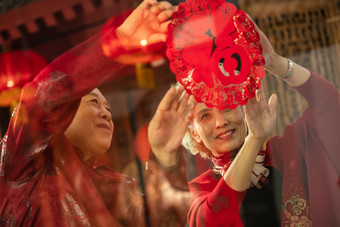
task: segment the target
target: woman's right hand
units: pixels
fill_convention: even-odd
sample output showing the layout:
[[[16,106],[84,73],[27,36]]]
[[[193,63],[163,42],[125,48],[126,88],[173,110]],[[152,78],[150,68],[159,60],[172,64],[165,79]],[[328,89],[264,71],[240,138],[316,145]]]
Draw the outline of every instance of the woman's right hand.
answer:
[[[192,112],[185,113],[189,96],[185,91],[183,85],[180,85],[176,87],[171,87],[161,101],[154,116],[153,117],[149,125],[148,131],[148,135],[151,148],[158,161],[164,167],[168,167],[172,166],[176,164],[177,158],[177,151],[181,144],[183,138],[187,130],[188,125],[192,118]]]
[[[144,0],[128,17],[121,26],[116,29],[116,33],[121,42],[126,49],[132,49],[140,46],[140,42],[144,40],[149,44],[165,41],[167,31],[167,27],[170,22],[171,15],[177,10],[177,6],[172,6],[169,2],[165,1],[159,2],[155,0]]]

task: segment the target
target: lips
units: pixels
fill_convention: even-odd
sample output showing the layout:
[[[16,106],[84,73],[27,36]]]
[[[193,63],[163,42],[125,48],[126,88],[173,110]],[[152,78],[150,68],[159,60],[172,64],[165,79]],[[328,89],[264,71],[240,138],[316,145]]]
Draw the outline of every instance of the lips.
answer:
[[[233,135],[235,131],[235,129],[231,129],[227,130],[217,135],[216,138],[219,139],[225,140],[230,139]]]
[[[111,129],[110,124],[106,123],[99,123],[101,124],[97,124],[97,127],[105,129],[109,131],[110,133],[111,131]]]

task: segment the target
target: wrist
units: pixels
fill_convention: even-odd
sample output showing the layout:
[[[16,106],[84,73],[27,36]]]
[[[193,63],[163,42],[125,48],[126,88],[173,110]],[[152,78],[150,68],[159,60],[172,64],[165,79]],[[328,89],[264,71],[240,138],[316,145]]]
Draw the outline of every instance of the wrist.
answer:
[[[245,139],[245,143],[248,143],[253,145],[251,146],[256,146],[260,148],[262,148],[263,145],[267,139],[267,137],[256,137],[255,135],[251,134],[249,134]]]
[[[289,69],[289,63],[288,59],[276,54],[272,57],[270,64],[264,68],[269,72],[280,78],[286,77]]]
[[[164,149],[160,150],[154,149],[152,149],[153,157],[154,155],[154,160],[157,164],[159,166],[164,169],[171,168],[176,165],[179,161],[180,157],[180,154],[179,149],[172,151],[164,151]]]

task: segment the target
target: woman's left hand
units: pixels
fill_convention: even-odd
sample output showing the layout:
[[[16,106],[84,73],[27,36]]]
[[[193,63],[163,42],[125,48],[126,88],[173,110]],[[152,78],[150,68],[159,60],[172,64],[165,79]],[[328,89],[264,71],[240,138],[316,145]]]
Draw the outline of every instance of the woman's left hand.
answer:
[[[261,46],[262,46],[262,55],[265,60],[265,68],[267,68],[271,66],[273,60],[272,60],[275,56],[276,54],[270,42],[265,34],[260,29],[248,14],[247,14],[249,21],[250,19],[253,23],[257,32],[259,33]]]

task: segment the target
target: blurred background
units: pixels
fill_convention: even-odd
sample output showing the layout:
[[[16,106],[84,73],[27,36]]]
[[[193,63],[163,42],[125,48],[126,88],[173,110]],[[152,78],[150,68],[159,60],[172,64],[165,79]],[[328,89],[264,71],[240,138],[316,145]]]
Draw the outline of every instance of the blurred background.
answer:
[[[100,32],[101,28],[108,19],[138,5],[141,1],[133,0],[0,0],[0,138],[6,133],[11,112],[18,101],[21,87],[27,82],[33,79],[40,69],[67,50],[94,35]],[[330,81],[339,89],[340,81],[340,0],[234,0],[234,4],[250,15],[260,28],[268,37],[277,53],[315,71]],[[147,137],[147,126],[160,100],[172,83],[176,82],[175,77],[170,70],[165,57],[149,64],[142,64],[137,62],[128,66],[121,72],[124,77],[113,80],[101,86],[100,89],[111,104],[113,120],[115,128],[112,144],[109,152],[98,161],[104,163],[121,172],[138,178],[143,175],[142,169],[148,156],[149,148]],[[283,82],[272,76],[266,76],[263,81],[267,94],[277,91],[279,99],[278,119],[276,133],[281,135],[286,124],[293,123],[306,107],[305,101],[292,89]],[[210,163],[198,156],[196,158],[186,153],[187,165],[187,176],[189,180],[206,170]],[[182,1],[169,1],[177,4]]]

